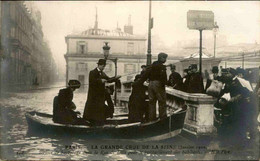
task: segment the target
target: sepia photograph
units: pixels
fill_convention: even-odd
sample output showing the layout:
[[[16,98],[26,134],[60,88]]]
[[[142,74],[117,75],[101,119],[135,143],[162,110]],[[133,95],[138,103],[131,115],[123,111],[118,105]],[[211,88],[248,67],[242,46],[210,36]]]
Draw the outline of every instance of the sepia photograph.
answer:
[[[260,1],[160,1],[148,0],[126,1],[86,1],[0,1],[0,160],[259,160],[260,109],[259,105],[260,87]]]

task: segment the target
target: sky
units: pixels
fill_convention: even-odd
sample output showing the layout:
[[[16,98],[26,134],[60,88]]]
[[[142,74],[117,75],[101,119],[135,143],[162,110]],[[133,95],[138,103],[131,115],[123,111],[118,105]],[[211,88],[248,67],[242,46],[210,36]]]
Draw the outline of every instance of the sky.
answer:
[[[74,32],[81,32],[89,28],[94,26],[96,10],[97,7],[98,17],[98,27],[102,29],[107,29],[112,30],[116,28],[118,24],[121,29],[128,23],[128,16],[131,15],[131,23],[134,28],[134,34],[147,36],[148,26],[149,1],[109,1],[105,2],[99,1],[35,1],[33,5],[40,10],[42,18],[42,26],[45,39],[49,44],[55,60],[58,65],[65,67],[65,62],[64,55],[66,52],[65,36]],[[199,32],[195,30],[189,30],[187,27],[187,12],[190,10],[202,10],[213,11],[214,15],[214,21],[216,21],[219,27],[218,34],[226,36],[228,44],[247,43],[260,43],[260,2],[256,1],[232,1],[228,2],[190,1],[152,1],[152,16],[154,19],[154,26],[152,30],[152,35],[159,37],[162,42],[167,46],[171,46],[175,43],[179,41],[183,42],[199,38]],[[208,30],[203,32],[203,37],[213,37],[212,31]]]

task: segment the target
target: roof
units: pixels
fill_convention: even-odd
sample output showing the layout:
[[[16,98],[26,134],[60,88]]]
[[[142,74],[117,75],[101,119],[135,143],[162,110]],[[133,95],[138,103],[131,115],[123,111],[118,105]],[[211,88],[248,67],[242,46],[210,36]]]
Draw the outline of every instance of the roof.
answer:
[[[260,49],[260,45],[255,43],[239,43],[241,44],[236,44],[227,46],[219,47],[217,48],[218,54],[225,53],[237,53],[250,52],[259,51]]]
[[[118,29],[114,30],[109,30],[99,29],[92,28],[88,29],[80,33],[76,33],[68,35],[68,37],[96,37],[103,38],[101,37],[107,38],[105,37],[121,38],[125,38],[138,39],[142,39],[146,40],[147,39],[143,36],[137,35],[132,35],[128,33],[122,31]]]
[[[197,52],[192,54],[189,56],[184,58],[199,58],[200,57],[200,53]],[[202,53],[202,58],[211,58],[211,57],[203,52]]]

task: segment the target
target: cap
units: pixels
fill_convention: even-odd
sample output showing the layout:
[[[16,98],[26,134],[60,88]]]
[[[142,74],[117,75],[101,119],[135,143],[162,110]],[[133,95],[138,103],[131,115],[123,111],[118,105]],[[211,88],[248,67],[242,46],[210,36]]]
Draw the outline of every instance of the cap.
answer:
[[[164,57],[162,58],[167,58],[169,56],[165,53],[160,53],[158,54],[158,58]]]
[[[138,74],[136,75],[134,80],[140,79],[142,77],[140,76],[142,75]]]
[[[141,65],[141,68],[146,68],[146,65]]]
[[[228,73],[228,70],[223,68],[222,70],[221,68],[221,73]]]
[[[78,80],[69,80],[68,84],[69,86],[70,87],[79,88],[81,84]]]
[[[176,69],[176,66],[174,64],[170,64],[171,69]]]
[[[183,71],[187,73],[188,73],[189,69],[184,69]]]
[[[218,67],[217,66],[213,66],[212,69],[212,73],[218,73],[219,71]]]
[[[101,65],[106,65],[106,60],[104,59],[99,59],[98,63],[96,64]]]
[[[192,64],[190,65],[191,69],[197,69],[197,64]]]

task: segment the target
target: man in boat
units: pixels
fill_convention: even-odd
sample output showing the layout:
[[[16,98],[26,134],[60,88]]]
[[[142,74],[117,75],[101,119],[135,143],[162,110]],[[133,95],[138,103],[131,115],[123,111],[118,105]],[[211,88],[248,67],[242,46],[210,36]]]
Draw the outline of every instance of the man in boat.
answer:
[[[128,118],[130,122],[145,122],[147,119],[148,121],[148,102],[146,102],[146,98],[147,98],[145,91],[146,91],[146,87],[142,84],[135,83],[138,82],[140,80],[141,76],[141,74],[139,74],[135,76],[135,79],[132,85],[132,90],[131,94],[129,98],[129,106],[128,104],[129,113]]]
[[[106,114],[106,118],[113,118],[114,109],[114,105],[112,99],[111,100],[111,95],[113,95],[114,91],[113,86],[108,86],[110,87],[106,87],[105,100],[107,104],[106,106],[105,104]]]
[[[77,80],[70,80],[68,83],[68,87],[60,90],[58,94],[59,95],[54,98],[53,116],[53,120],[55,123],[70,124],[75,124],[88,125],[88,122],[79,117],[80,113],[81,112],[75,111],[76,107],[72,100],[73,100],[73,92],[80,87],[80,82]]]
[[[197,70],[197,64],[191,64],[191,73],[188,86],[187,92],[192,93],[204,93],[203,76],[202,78],[201,72],[200,74]]]
[[[177,72],[176,71],[176,66],[172,64],[170,65],[171,71],[171,75],[170,73],[169,79],[167,83],[168,86],[170,86],[175,89],[179,90],[183,90],[183,84],[181,75]]]
[[[165,86],[167,83],[167,79],[166,66],[163,64],[166,62],[168,55],[165,53],[159,53],[158,56],[158,60],[154,62],[153,63],[153,64],[147,67],[147,71],[142,75],[142,78],[137,82],[143,84],[148,78],[149,80],[148,92],[149,98],[149,107],[148,111],[149,115],[149,121],[153,121],[157,119],[156,116],[156,104],[158,100],[159,108],[159,118],[162,119],[166,117],[167,117],[166,110],[166,95]]]
[[[107,110],[105,104],[106,98],[108,98],[107,92],[105,88],[105,83],[107,82],[108,83],[117,82],[118,80],[121,76],[119,76],[111,78],[106,75],[103,71],[106,65],[106,60],[104,59],[99,59],[97,68],[96,68],[89,73],[89,85],[87,101],[86,102],[84,111],[83,118],[89,121],[90,121],[93,126],[99,126],[103,125],[107,117],[106,116]]]

